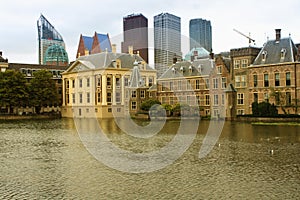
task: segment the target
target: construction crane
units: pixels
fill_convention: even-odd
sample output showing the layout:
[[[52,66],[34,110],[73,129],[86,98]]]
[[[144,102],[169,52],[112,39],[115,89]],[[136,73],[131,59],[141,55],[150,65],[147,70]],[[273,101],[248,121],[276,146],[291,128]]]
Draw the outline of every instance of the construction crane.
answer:
[[[233,29],[234,31],[238,33],[247,38],[248,38],[249,42],[249,46],[251,46],[251,42],[253,42],[255,46],[255,41],[255,40],[251,38],[250,37],[250,32],[248,37],[247,35],[246,35],[239,31],[235,29]]]

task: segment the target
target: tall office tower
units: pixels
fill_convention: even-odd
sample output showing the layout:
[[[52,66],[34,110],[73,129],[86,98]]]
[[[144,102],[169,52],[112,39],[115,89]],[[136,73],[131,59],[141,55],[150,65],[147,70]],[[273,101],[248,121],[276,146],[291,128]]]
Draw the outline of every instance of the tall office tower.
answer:
[[[155,67],[157,71],[158,77],[159,77],[167,70],[169,66],[173,64],[174,60],[181,60],[181,26],[180,17],[167,13],[161,13],[161,14],[154,16],[154,57]]]
[[[133,53],[135,53],[139,52],[139,55],[144,59],[147,64],[148,62],[148,19],[141,14],[132,14],[123,18],[123,33],[122,52],[125,53],[129,53],[129,47],[133,47]]]
[[[65,50],[65,44],[61,35],[55,29],[53,25],[51,25],[49,21],[41,14],[41,15],[37,22],[38,34],[39,56],[39,64],[63,65],[68,65],[68,56]]]
[[[207,20],[199,18],[195,19],[191,19],[189,23],[189,28],[190,46],[190,50],[194,48],[203,47],[208,51],[211,51],[212,49],[212,33],[211,22]]]

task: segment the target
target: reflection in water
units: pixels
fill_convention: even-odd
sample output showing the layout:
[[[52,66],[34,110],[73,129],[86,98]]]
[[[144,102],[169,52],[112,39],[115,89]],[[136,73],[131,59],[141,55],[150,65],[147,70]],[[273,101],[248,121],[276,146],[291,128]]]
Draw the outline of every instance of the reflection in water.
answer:
[[[69,119],[49,121],[45,120],[10,122],[0,122],[0,199],[155,199],[271,199],[299,199],[300,175],[300,126],[258,126],[245,123],[226,122],[221,136],[212,150],[205,158],[199,159],[198,155],[209,125],[209,121],[201,121],[196,138],[186,152],[172,164],[158,171],[150,173],[135,174],[120,172],[110,168],[95,159],[84,147],[77,134],[73,120]],[[113,120],[98,120],[108,139],[120,148],[135,152],[148,152],[162,148],[174,138],[179,126],[178,121],[168,121],[160,132],[152,138],[146,139],[129,136],[120,129]],[[147,125],[148,121],[136,121],[140,125]],[[269,151],[273,149],[273,155]],[[189,130],[185,129],[187,135]]]

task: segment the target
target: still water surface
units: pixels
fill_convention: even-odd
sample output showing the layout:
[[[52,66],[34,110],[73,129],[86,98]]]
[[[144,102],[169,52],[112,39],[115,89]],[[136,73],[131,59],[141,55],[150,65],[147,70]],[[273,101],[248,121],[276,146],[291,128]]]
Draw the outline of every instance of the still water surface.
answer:
[[[56,120],[40,120],[8,121],[0,122],[0,199],[300,199],[300,126],[261,126],[244,123],[225,122],[221,136],[211,152],[204,159],[199,159],[198,155],[210,121],[201,121],[199,127],[197,135],[189,149],[177,160],[172,164],[163,169],[149,173],[140,173],[136,174],[121,172],[106,166],[97,160],[86,150],[79,137],[73,119],[60,119]],[[178,129],[179,121],[168,121],[161,132],[153,138],[147,139],[133,138],[122,132],[116,125],[113,120],[103,120],[99,122],[110,140],[121,148],[136,152],[150,151],[161,148],[171,140]],[[146,125],[146,121],[137,121],[141,125]]]

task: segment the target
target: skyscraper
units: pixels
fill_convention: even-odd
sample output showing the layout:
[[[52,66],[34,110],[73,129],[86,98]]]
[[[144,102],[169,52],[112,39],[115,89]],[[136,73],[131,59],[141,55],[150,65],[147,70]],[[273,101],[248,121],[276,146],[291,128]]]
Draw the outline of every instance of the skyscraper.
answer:
[[[181,59],[181,26],[180,17],[167,13],[161,13],[161,14],[154,16],[154,57],[155,67],[158,73],[158,77],[164,73],[167,70],[168,66],[172,65],[174,58]]]
[[[211,51],[212,49],[212,34],[211,21],[199,18],[198,18],[196,19],[191,19],[189,23],[189,29],[190,45],[190,49],[196,48],[199,47],[204,47],[207,51]]]
[[[133,46],[133,53],[137,53],[139,51],[140,56],[148,63],[148,19],[144,16],[141,14],[132,14],[123,18],[123,33],[122,52],[125,53],[129,53],[128,48],[129,50],[129,46]]]
[[[58,65],[68,65],[68,56],[65,50],[65,44],[62,37],[50,22],[41,14],[41,15],[37,22],[38,34],[39,56],[39,64],[50,64],[47,62],[55,63]],[[57,50],[57,52],[53,52],[53,50]],[[55,62],[51,61],[55,60]],[[57,55],[56,57],[54,56]]]

